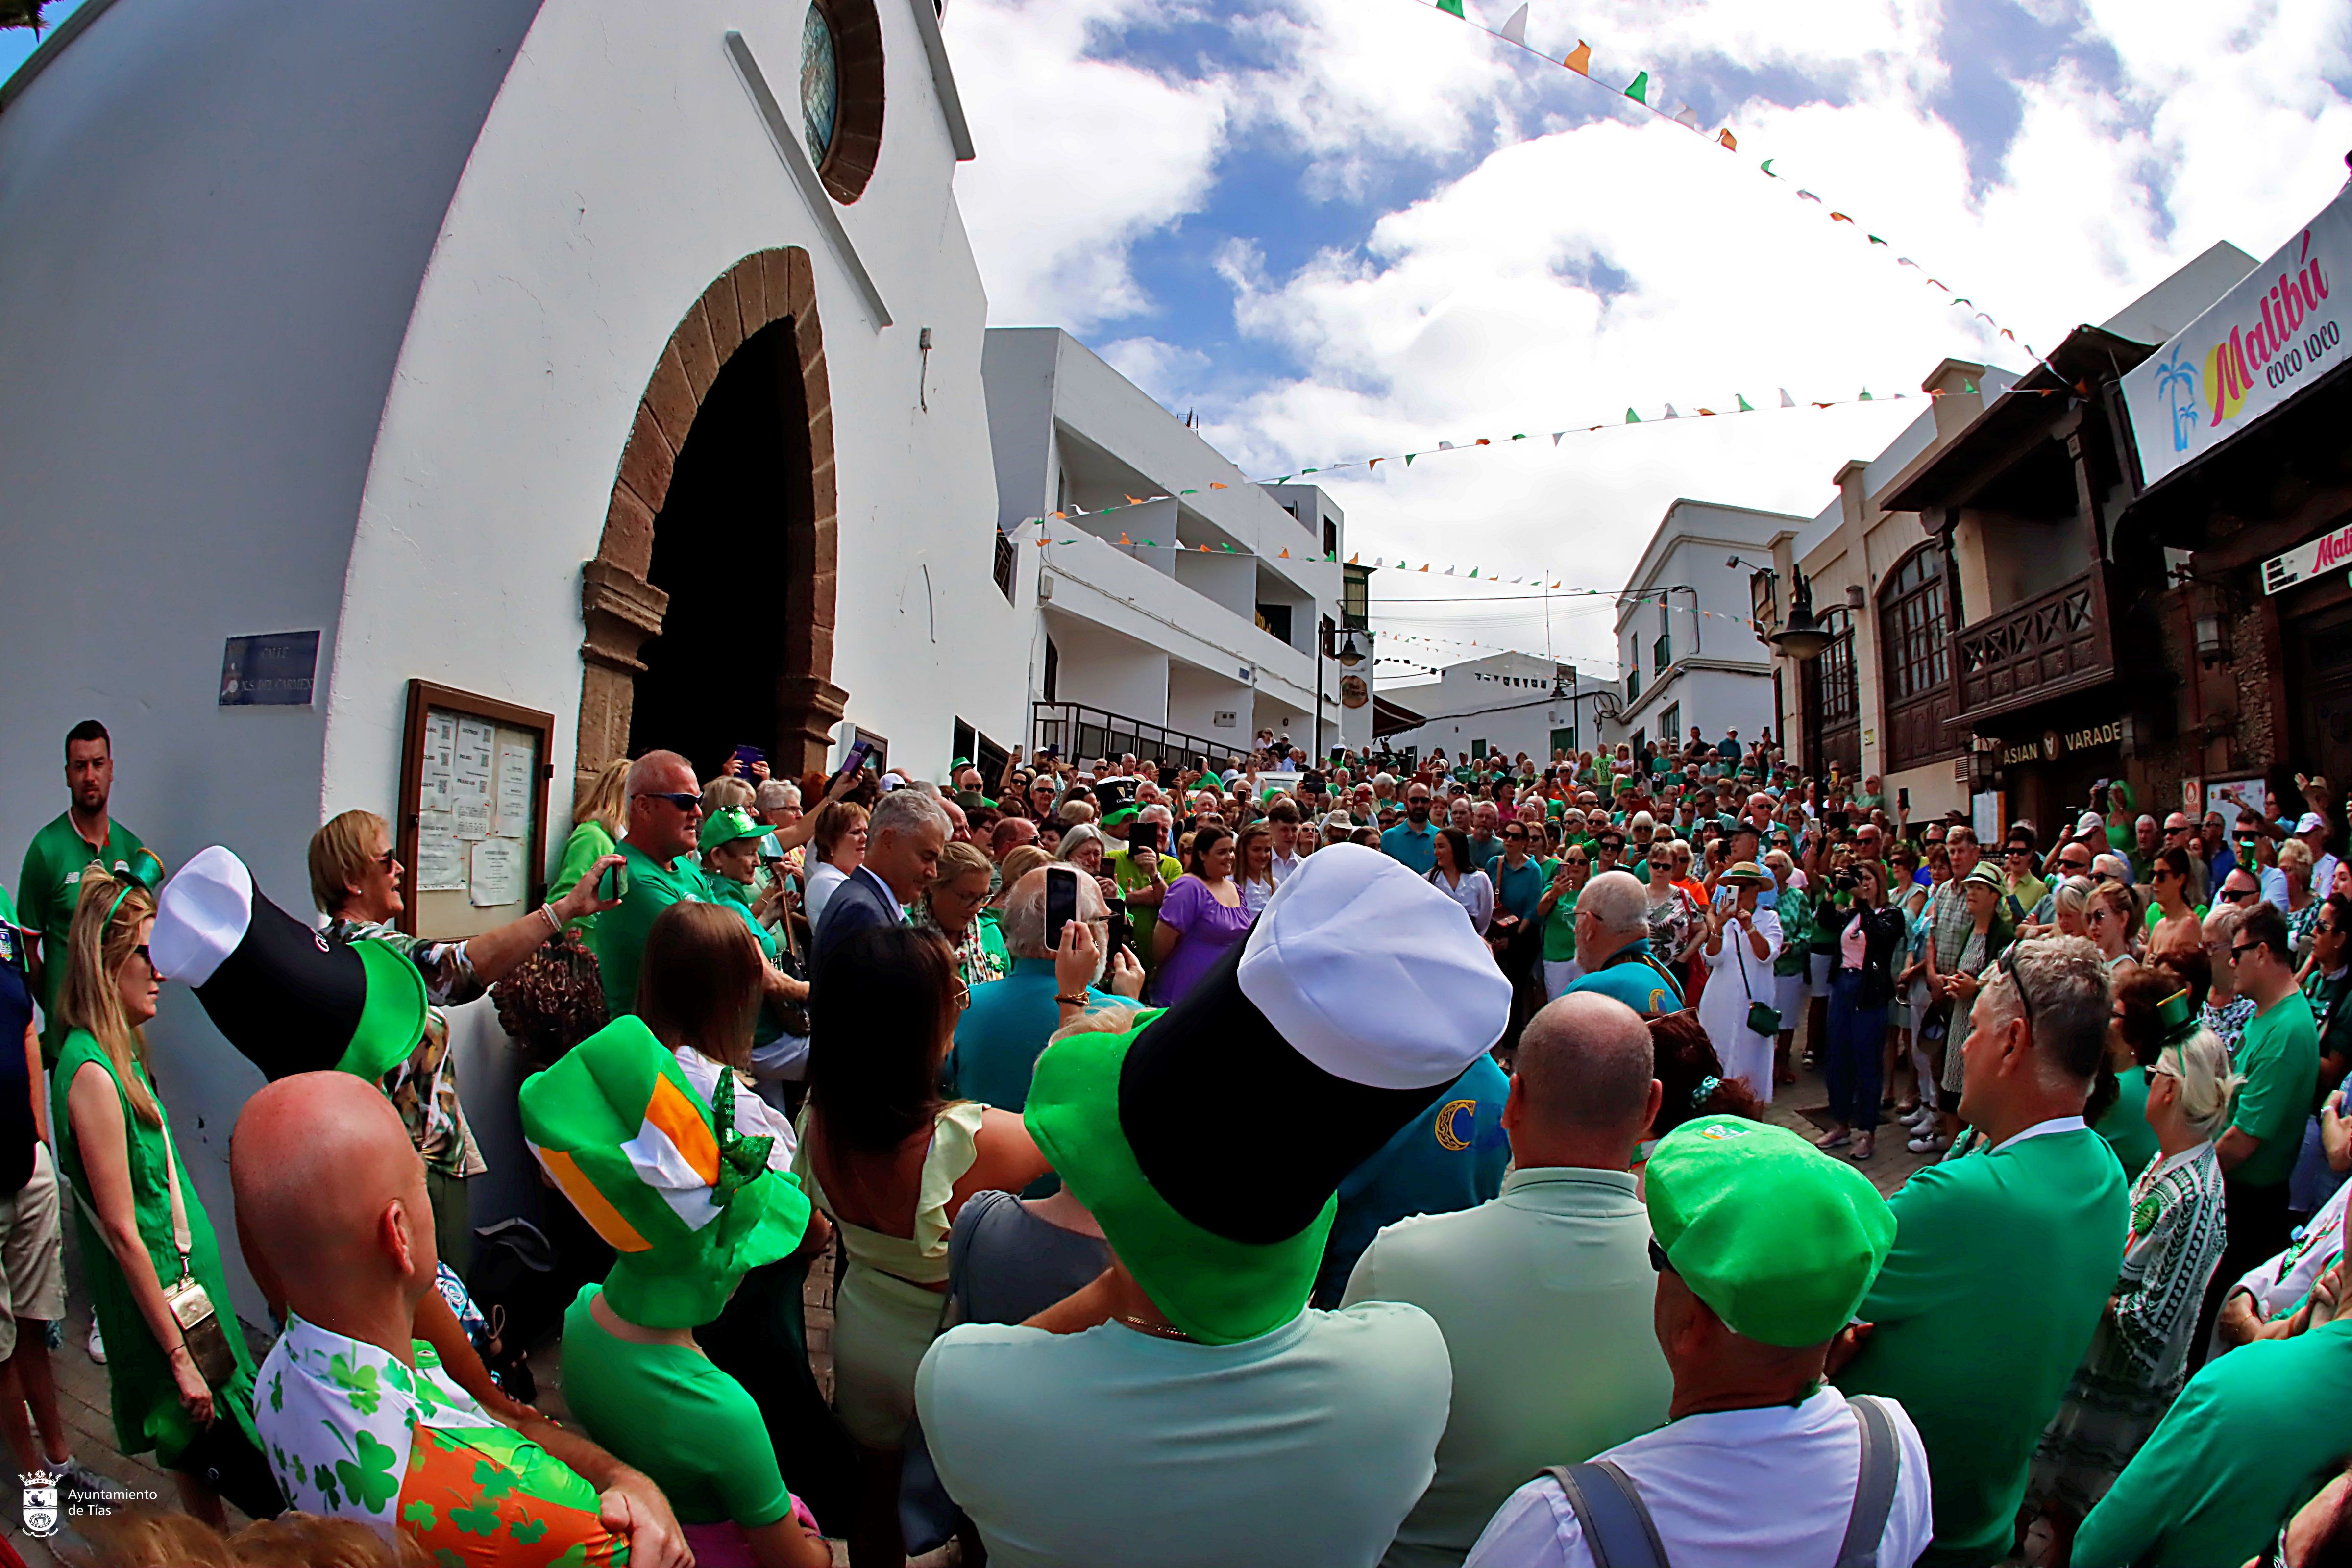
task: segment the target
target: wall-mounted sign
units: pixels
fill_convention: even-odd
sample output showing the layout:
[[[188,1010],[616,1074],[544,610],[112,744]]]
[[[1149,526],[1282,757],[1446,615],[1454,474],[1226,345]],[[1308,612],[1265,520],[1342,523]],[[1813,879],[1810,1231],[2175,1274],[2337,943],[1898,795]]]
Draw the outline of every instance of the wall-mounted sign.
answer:
[[[320,633],[313,630],[231,637],[226,641],[218,702],[222,706],[310,706],[313,700],[316,666]]]
[[[1236,710],[1215,710],[1213,715],[1213,727],[1230,729],[1237,728],[1238,717]]]
[[[2038,740],[2003,743],[1998,752],[2000,764],[2005,766],[2055,760],[2063,755],[2121,742],[2124,721],[2121,718],[2068,731],[2048,731]]]
[[[2265,561],[2263,574],[2266,593],[2274,595],[2303,581],[2343,568],[2352,561],[2352,525],[2346,526]]]
[[[1368,682],[1360,675],[1348,674],[1341,678],[1339,688],[1341,704],[1347,709],[1359,710],[1365,706],[1370,699]]]
[[[2144,482],[2147,486],[2209,452],[2308,386],[2351,353],[2342,321],[2344,300],[2332,297],[2343,273],[2352,268],[2352,190],[2347,190],[2272,257],[2120,381]]]

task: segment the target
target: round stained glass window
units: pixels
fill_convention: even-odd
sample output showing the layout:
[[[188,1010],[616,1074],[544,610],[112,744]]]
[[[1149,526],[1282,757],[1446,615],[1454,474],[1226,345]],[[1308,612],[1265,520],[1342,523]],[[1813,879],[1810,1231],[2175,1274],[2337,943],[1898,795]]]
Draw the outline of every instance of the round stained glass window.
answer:
[[[839,95],[839,68],[833,28],[821,5],[813,3],[808,7],[803,31],[801,60],[801,101],[805,138],[813,163],[822,167],[834,140]]]

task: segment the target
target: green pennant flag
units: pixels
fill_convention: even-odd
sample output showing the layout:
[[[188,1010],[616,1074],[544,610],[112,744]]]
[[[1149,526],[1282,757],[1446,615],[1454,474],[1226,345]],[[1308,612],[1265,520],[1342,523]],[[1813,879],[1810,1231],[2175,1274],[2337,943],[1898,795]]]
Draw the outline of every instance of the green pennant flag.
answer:
[[[1478,569],[1474,568],[1468,575],[1473,579],[1478,578],[1480,574]]]
[[[1404,454],[1403,462],[1409,468],[1416,456],[1420,454],[1412,453]]]
[[[1868,401],[1873,400],[1873,396],[1864,386],[1859,395],[1859,401]]]
[[[1743,395],[1736,393],[1738,412],[1750,412],[1755,411],[1752,405],[1748,402]]]
[[[1642,71],[1636,78],[1623,91],[1623,96],[1634,101],[1647,105],[1648,77],[1646,71]]]
[[[1178,493],[1183,495],[1189,495],[1198,493],[1197,489],[1188,489],[1178,491]]]
[[[1633,408],[1629,406],[1626,412],[1624,423],[1631,424],[1642,422],[1640,417]]]
[[[1230,542],[1222,542],[1222,549],[1226,552],[1234,552],[1234,547]]]
[[[1336,551],[1333,552],[1328,552],[1324,559],[1327,562],[1337,562]]]
[[[1155,542],[1146,538],[1141,542],[1144,547],[1149,548],[1156,548]]]
[[[1465,12],[1464,0],[1436,0],[1437,8],[1460,19],[1467,19]]]
[[[1979,390],[1975,384],[1964,382],[1962,392],[1967,395],[1977,395]]]

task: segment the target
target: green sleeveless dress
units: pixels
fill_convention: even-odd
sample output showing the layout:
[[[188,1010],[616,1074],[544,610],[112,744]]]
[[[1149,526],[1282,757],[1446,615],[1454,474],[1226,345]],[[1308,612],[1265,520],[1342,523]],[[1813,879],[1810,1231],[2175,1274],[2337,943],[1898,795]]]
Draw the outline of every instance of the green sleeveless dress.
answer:
[[[113,1254],[90,1221],[91,1191],[68,1112],[69,1084],[84,1064],[94,1062],[115,1080],[127,1135],[127,1155],[138,1225],[160,1282],[167,1286],[180,1278],[166,1179],[165,1129],[151,1128],[138,1119],[104,1050],[88,1031],[68,1032],[52,1075],[52,1116],[62,1168],[79,1200],[73,1216],[105,1348],[118,1450],[127,1455],[154,1450],[162,1466],[174,1468],[197,1431],[180,1401],[166,1356],[139,1309]],[[215,1305],[236,1360],[237,1371],[226,1387],[215,1390],[215,1420],[231,1420],[259,1450],[252,1413],[255,1368],[230,1301],[214,1231],[183,1156],[179,1161],[182,1192],[191,1239],[190,1266]]]

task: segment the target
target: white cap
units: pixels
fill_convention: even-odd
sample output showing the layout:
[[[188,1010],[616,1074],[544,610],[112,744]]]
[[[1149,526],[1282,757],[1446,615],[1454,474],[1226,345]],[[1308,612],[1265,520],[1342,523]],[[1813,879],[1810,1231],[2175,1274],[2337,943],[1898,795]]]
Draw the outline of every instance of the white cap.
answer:
[[[2295,832],[2299,834],[2324,830],[2328,826],[2321,815],[2315,812],[2306,812],[2297,822]]]
[[[1507,1025],[1513,990],[1459,905],[1389,856],[1362,846],[1339,843],[1318,850],[1277,889],[1248,938],[1236,976],[1242,992],[1299,1056],[1337,1078],[1381,1089],[1413,1089],[1448,1081],[1501,1037]]]
[[[2104,822],[2095,812],[2084,811],[2077,820],[2074,830],[2077,836],[2101,831]]]
[[[194,988],[207,984],[223,962],[243,942],[250,924],[255,886],[249,870],[232,851],[217,844],[202,850],[172,877],[162,890],[149,944],[157,972]]]

